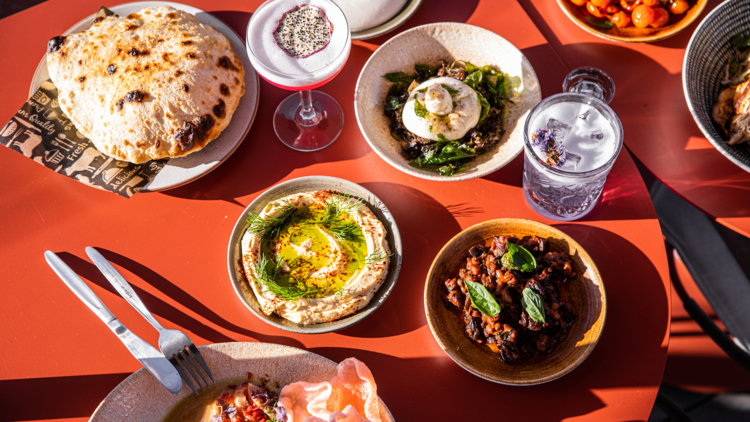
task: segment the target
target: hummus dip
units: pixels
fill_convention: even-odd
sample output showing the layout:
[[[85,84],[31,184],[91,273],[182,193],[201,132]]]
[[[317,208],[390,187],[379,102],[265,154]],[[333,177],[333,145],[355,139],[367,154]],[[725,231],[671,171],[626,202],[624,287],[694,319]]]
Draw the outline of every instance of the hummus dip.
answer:
[[[386,229],[369,208],[359,200],[331,191],[314,191],[295,194],[267,204],[259,214],[252,216],[255,220],[241,240],[242,264],[248,282],[260,304],[262,311],[268,315],[274,313],[295,323],[311,324],[335,321],[349,315],[366,306],[381,286],[388,274],[390,250],[386,238]],[[265,230],[251,230],[265,225],[271,225]]]

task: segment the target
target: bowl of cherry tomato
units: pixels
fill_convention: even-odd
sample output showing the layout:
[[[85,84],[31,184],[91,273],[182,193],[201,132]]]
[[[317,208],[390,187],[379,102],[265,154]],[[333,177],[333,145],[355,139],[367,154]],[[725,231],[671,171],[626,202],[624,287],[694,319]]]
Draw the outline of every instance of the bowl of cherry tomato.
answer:
[[[557,0],[558,4],[569,18],[583,29],[595,35],[606,39],[624,42],[652,42],[662,40],[674,35],[689,25],[699,16],[706,6],[707,0]]]

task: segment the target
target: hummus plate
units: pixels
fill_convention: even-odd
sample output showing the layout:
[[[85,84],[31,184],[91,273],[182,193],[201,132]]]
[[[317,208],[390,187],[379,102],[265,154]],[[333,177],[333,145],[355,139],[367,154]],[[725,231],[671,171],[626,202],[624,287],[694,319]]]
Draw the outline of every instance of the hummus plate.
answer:
[[[395,221],[385,205],[373,194],[355,183],[332,177],[312,176],[287,181],[267,190],[252,202],[241,215],[234,228],[228,247],[228,269],[235,292],[248,309],[264,321],[278,328],[297,333],[321,333],[339,330],[350,326],[366,317],[381,305],[393,289],[401,265],[402,247],[399,232]],[[248,233],[248,217],[255,215],[265,216],[277,213],[272,203],[301,206],[315,200],[314,195],[321,195],[321,191],[332,191],[339,194],[323,198],[323,202],[349,197],[358,199],[365,208],[361,208],[361,217],[354,218],[359,226],[374,225],[374,230],[361,230],[364,235],[359,255],[368,256],[379,253],[384,256],[376,262],[372,259],[352,277],[345,276],[341,281],[342,286],[327,286],[341,292],[335,294],[325,294],[326,287],[317,282],[309,283],[307,287],[323,291],[300,300],[280,301],[272,292],[259,290],[256,282],[248,283],[245,273],[254,271],[258,262],[253,258],[262,247],[256,236]],[[319,230],[321,242],[343,245],[345,250],[349,245],[345,242],[331,241],[330,229],[305,226],[304,230]],[[290,254],[298,256],[300,246],[280,245],[277,251],[283,256]],[[364,295],[371,299],[364,307],[360,304]],[[275,264],[269,263],[265,268],[271,268]],[[280,276],[290,273],[284,269]],[[284,240],[284,234],[277,237]],[[314,251],[315,245],[309,245]]]

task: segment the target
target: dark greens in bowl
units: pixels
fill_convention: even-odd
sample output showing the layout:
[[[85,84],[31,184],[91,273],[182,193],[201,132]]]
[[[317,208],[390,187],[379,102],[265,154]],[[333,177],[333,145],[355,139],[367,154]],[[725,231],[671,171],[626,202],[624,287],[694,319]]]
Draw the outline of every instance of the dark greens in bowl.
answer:
[[[468,162],[487,151],[501,140],[505,132],[504,121],[504,111],[511,95],[510,76],[489,65],[481,67],[462,61],[444,62],[438,66],[415,64],[415,74],[409,75],[404,72],[388,73],[382,77],[393,83],[385,99],[384,106],[385,115],[391,120],[390,129],[391,134],[400,144],[402,150],[409,159],[411,166],[436,172],[444,176],[450,176],[462,170]],[[481,113],[478,123],[460,139],[449,140],[439,133],[436,141],[418,136],[407,129],[403,123],[404,106],[415,88],[423,82],[440,77],[448,77],[461,81],[476,92],[481,108]],[[430,112],[417,101],[415,112],[422,117]],[[447,119],[446,115],[437,118]]]

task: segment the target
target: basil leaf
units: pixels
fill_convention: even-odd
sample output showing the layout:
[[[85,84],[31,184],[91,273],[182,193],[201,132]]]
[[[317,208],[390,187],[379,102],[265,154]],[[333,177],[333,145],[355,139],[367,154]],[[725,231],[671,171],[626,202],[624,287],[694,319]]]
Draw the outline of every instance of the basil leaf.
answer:
[[[535,291],[529,288],[525,288],[522,293],[522,306],[529,316],[532,319],[537,322],[542,323],[546,322],[545,317],[545,311],[543,298]]]
[[[458,93],[459,91],[445,84],[441,84],[441,85],[450,95],[454,95]]]
[[[466,68],[467,74],[475,73],[473,72],[477,71],[480,71],[480,68],[474,65],[469,62],[464,62],[465,70]]]
[[[502,73],[500,72],[489,65],[486,65],[482,67],[482,71],[486,74],[491,75],[497,75]]]
[[[463,82],[467,85],[476,90],[479,85],[481,85],[483,78],[483,74],[481,70],[476,70],[468,75]]]
[[[433,125],[429,125],[429,132],[432,133],[433,127]]]
[[[386,101],[384,108],[389,111],[395,110],[401,107],[402,105],[401,101],[398,97],[394,96],[387,96],[385,101]]]
[[[421,80],[425,80],[434,75],[437,69],[425,64],[415,64],[415,68],[417,75],[417,79]]]
[[[389,73],[383,76],[386,79],[391,82],[410,82],[415,79],[413,76],[408,75],[403,72],[397,72],[393,73]]]
[[[495,86],[495,91],[496,101],[500,102],[499,101],[507,97],[505,86],[506,79],[504,74],[500,73],[497,78]]]
[[[485,99],[483,95],[477,91],[476,90],[477,97],[478,95],[478,100],[481,107],[481,112],[479,120],[476,126],[477,128],[481,125],[488,115],[490,110],[490,106],[489,102]]]
[[[427,88],[423,88],[416,91],[420,93],[424,93],[429,89]]]
[[[465,280],[464,282],[467,288],[467,290],[473,306],[483,314],[491,317],[495,317],[501,312],[501,308],[495,298],[482,284]]]
[[[534,256],[527,250],[523,247],[514,243],[508,242],[506,243],[507,251],[500,260],[507,269],[512,269],[525,272],[531,272],[535,270],[537,265]]]
[[[747,47],[750,43],[750,37],[745,37],[741,35],[737,35],[730,39],[730,44],[736,47],[740,48]]]
[[[612,22],[606,21],[600,21],[593,18],[589,16],[585,16],[585,20],[591,24],[597,27],[605,29],[611,29],[615,26]]]
[[[414,106],[415,113],[418,117],[425,118],[429,113],[429,112],[426,108],[420,101],[415,99],[415,108]]]

